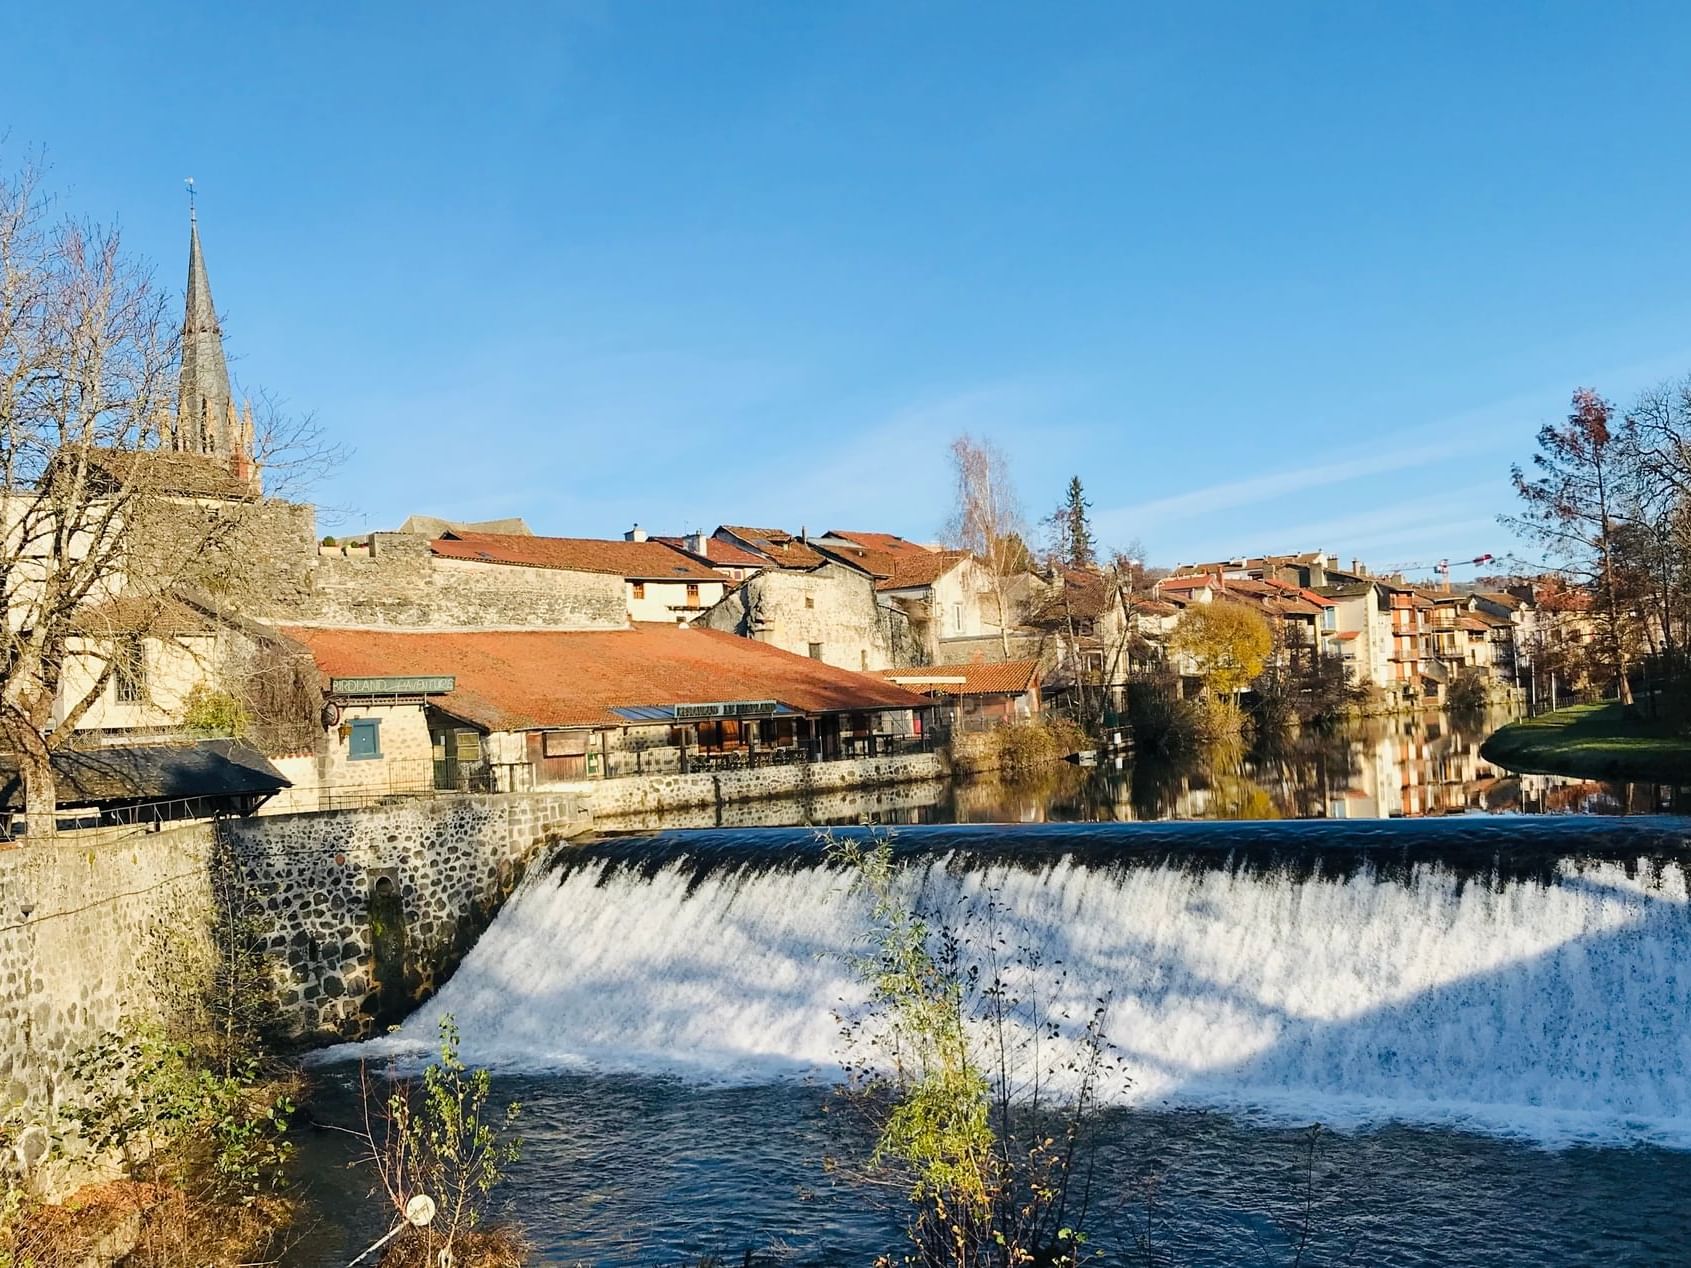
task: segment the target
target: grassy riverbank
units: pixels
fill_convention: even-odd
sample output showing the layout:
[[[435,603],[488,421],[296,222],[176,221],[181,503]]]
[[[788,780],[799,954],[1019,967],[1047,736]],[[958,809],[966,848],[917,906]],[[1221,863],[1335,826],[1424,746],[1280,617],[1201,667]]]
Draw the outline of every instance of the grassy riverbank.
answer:
[[[1640,717],[1626,718],[1617,702],[1573,706],[1509,724],[1487,739],[1480,752],[1486,760],[1514,771],[1604,779],[1675,783],[1691,782],[1691,738],[1673,733],[1665,722]]]

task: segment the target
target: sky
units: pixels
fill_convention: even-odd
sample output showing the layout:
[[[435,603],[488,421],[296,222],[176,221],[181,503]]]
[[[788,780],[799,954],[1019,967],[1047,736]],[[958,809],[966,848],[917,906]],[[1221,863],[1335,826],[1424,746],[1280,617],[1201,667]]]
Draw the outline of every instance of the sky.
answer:
[[[188,252],[184,177],[195,178],[203,243],[239,390],[276,396],[350,450],[315,492],[325,533],[395,527],[410,512],[470,520],[520,514],[539,532],[596,537],[739,524],[938,535],[951,499],[947,443],[965,430],[1004,449],[1028,519],[1036,523],[1080,474],[1101,541],[1167,563],[1322,548],[1384,567],[1518,549],[1495,516],[1511,507],[1509,472],[1582,384],[1624,403],[1646,385],[1691,372],[1691,75],[1691,5],[1521,3],[1025,4],[960,3],[76,4],[14,10],[0,104],[0,168],[44,153],[62,210],[111,223],[179,294]]]

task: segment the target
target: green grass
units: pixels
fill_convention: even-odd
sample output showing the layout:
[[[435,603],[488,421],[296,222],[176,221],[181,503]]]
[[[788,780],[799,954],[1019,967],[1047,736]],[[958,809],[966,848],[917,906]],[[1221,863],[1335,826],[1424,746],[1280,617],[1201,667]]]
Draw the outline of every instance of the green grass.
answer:
[[[1642,717],[1626,718],[1617,702],[1573,706],[1507,725],[1491,736],[1480,749],[1482,758],[1513,771],[1593,778],[1673,783],[1691,782],[1691,738],[1671,731],[1666,723]]]

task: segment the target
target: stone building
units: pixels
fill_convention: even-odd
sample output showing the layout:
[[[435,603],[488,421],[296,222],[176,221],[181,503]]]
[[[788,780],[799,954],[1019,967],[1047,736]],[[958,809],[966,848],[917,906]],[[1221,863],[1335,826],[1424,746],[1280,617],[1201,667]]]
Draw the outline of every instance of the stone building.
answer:
[[[922,663],[927,659],[905,610],[878,595],[873,578],[857,570],[826,560],[809,569],[772,568],[756,573],[731,591],[701,617],[701,624],[846,669],[868,671]]]

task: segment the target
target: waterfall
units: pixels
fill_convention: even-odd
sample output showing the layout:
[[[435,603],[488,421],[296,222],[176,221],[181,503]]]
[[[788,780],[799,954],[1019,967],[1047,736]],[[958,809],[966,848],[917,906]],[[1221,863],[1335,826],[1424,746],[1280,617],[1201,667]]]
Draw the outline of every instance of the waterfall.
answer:
[[[1691,1145],[1691,831],[1683,820],[1458,820],[1367,824],[1214,824],[901,829],[895,841],[898,886],[925,910],[946,916],[992,895],[1053,973],[1050,1005],[1084,1015],[1096,998],[1108,997],[1107,1031],[1132,1080],[1120,1094],[1129,1103],[1228,1107],[1290,1121],[1447,1123],[1547,1141],[1641,1139]],[[837,1011],[863,997],[850,958],[861,949],[870,910],[853,874],[827,858],[806,830],[675,833],[566,849],[528,879],[441,992],[392,1035],[351,1049],[368,1057],[426,1051],[444,1013],[457,1018],[466,1060],[526,1071],[589,1068],[714,1080],[830,1076],[842,1055]]]

